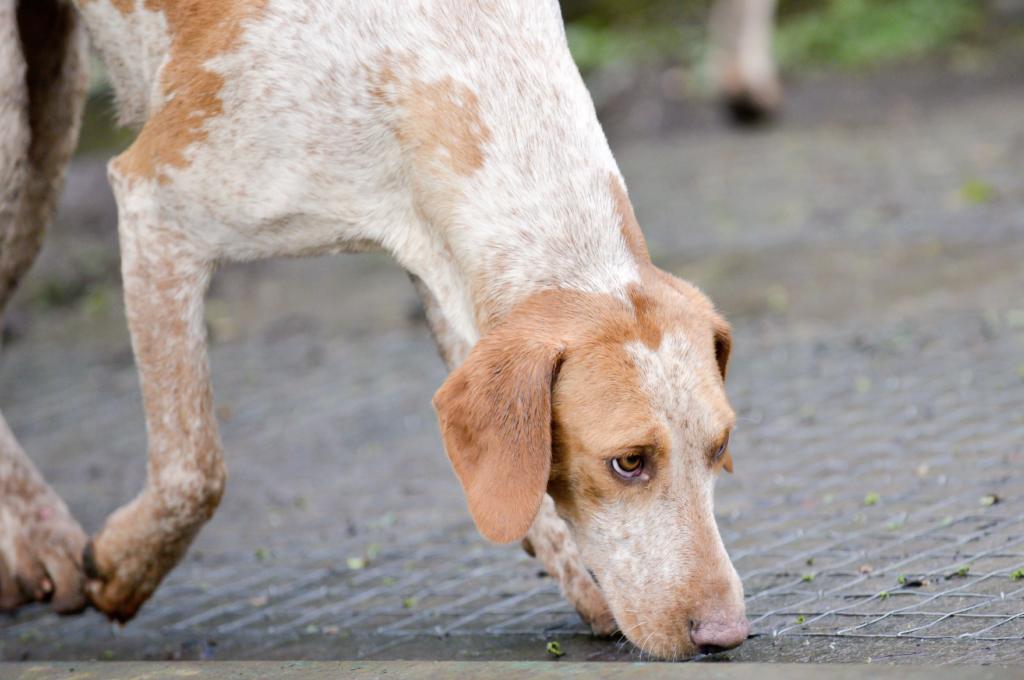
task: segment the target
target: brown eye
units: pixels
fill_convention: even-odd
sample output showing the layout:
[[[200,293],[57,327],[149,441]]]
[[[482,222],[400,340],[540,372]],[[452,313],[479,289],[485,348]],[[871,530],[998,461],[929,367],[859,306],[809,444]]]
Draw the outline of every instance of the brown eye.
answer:
[[[612,460],[612,467],[616,473],[625,478],[631,478],[639,476],[643,469],[643,455],[639,453],[633,453]]]

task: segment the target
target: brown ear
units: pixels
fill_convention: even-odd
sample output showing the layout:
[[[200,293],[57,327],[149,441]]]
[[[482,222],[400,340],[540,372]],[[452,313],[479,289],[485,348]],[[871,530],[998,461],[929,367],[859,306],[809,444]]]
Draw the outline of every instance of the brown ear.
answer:
[[[727,372],[727,367],[732,343],[730,329],[727,323],[723,320],[719,318],[716,322],[714,330],[714,344],[716,360],[723,380],[725,380]]]
[[[459,368],[452,372],[433,399],[448,456],[465,490],[470,511],[481,534],[498,544],[522,539],[533,523],[547,488],[551,463],[551,392],[553,379],[565,347],[545,336],[541,326],[531,319],[513,319],[501,325],[479,341]]]

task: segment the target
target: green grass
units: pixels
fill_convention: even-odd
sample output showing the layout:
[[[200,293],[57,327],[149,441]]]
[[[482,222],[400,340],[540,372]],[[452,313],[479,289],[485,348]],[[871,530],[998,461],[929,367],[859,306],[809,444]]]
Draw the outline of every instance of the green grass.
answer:
[[[828,0],[817,10],[789,17],[782,21],[776,33],[775,52],[782,68],[824,66],[863,67],[928,56],[952,45],[980,29],[984,23],[983,6],[978,0]]]
[[[782,69],[800,69],[826,67],[861,68],[932,56],[982,32],[988,22],[983,0],[817,0],[802,10],[790,9],[783,0],[773,50]],[[566,31],[571,53],[584,74],[609,65],[659,64],[668,63],[694,67],[701,62],[707,50],[706,21],[701,10],[686,13],[687,20],[658,19],[659,2],[641,3],[628,21],[619,15],[594,11],[568,23]]]
[[[667,24],[659,26],[627,27],[609,27],[586,21],[579,21],[566,25],[566,36],[570,50],[577,65],[584,74],[604,66],[669,63],[692,64],[698,63],[702,57],[706,44],[701,30],[690,26]]]

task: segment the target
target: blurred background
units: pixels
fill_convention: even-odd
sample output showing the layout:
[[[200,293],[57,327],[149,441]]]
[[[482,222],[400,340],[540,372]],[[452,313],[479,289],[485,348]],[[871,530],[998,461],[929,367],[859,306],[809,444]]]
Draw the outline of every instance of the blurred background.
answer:
[[[720,478],[715,505],[724,540],[745,583],[754,638],[726,657],[734,660],[1024,664],[1024,189],[1024,0],[778,0],[583,0],[562,1],[567,37],[618,161],[655,264],[703,287],[734,327],[728,392],[740,420],[732,448],[737,473]],[[0,620],[0,658],[547,658],[545,640],[559,639],[570,660],[638,658],[631,646],[591,639],[545,574],[515,546],[487,546],[476,533],[442,447],[429,399],[445,376],[408,279],[389,257],[376,255],[225,265],[211,286],[207,317],[217,411],[230,472],[221,510],[137,621],[115,631],[94,615],[58,620],[40,608]],[[114,127],[108,89],[97,67],[81,139],[52,233],[6,315],[0,359],[0,406],[23,445],[90,532],[141,488],[145,473],[145,428],[120,297],[115,208],[105,177],[105,162],[131,142],[131,132]],[[743,15],[773,19],[744,31]]]
[[[773,51],[782,69],[795,75],[808,69],[839,68],[870,68],[931,59],[956,62],[962,70],[977,62],[981,52],[1006,40],[1020,42],[1020,23],[1024,10],[1019,0],[778,0],[776,13],[778,27]],[[698,67],[707,49],[707,27],[713,2],[709,0],[564,0],[561,4],[571,48],[584,73],[618,63],[675,65],[687,68]]]

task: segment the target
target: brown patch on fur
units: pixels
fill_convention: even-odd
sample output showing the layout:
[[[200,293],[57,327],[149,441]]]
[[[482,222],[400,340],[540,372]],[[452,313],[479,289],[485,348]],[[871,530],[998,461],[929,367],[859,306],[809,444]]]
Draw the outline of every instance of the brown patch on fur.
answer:
[[[639,341],[657,350],[665,333],[681,333],[705,358],[708,364],[723,372],[727,356],[728,325],[715,313],[710,301],[695,288],[650,265],[642,269],[642,281],[627,289],[631,306],[602,305],[599,312],[590,310],[578,314],[582,318],[602,318],[599,328],[587,328],[582,344],[570,341],[553,400],[553,461],[549,493],[556,498],[562,511],[581,519],[589,515],[594,505],[624,494],[624,488],[608,475],[604,461],[618,448],[645,447],[650,453],[649,465],[655,472],[672,437],[663,427],[664,417],[658,413],[640,384],[635,365],[622,348],[629,343]],[[717,404],[725,396],[701,382],[697,399]]]
[[[627,247],[638,263],[650,262],[650,257],[644,239],[625,189],[620,179],[613,174],[609,174],[608,181],[609,188],[615,204],[615,208],[620,220],[620,230]]]
[[[485,158],[483,147],[490,140],[491,132],[481,119],[479,102],[476,94],[465,85],[457,84],[448,76],[441,80],[431,83],[416,82],[403,91],[399,99],[403,120],[399,135],[404,147],[421,163],[430,164],[440,161],[462,176],[467,176],[483,167]]]
[[[640,284],[631,284],[628,289],[628,295],[635,311],[638,332],[641,340],[651,350],[657,349],[661,342],[663,332],[661,323],[662,319],[658,318],[656,302],[643,288]]]
[[[652,459],[647,462],[651,469],[657,468],[662,447],[672,439],[640,382],[641,378],[625,347],[633,338],[610,342],[607,337],[575,347],[560,373],[553,403],[553,432],[552,473],[548,491],[556,500],[562,512],[577,518],[589,515],[601,504],[611,499],[624,498],[630,491],[610,475],[606,465],[607,458],[635,447],[642,447],[651,452]]]
[[[166,99],[165,103],[151,115],[133,145],[115,161],[118,171],[127,176],[168,181],[159,168],[163,166],[182,168],[190,164],[184,153],[189,146],[204,141],[210,133],[204,128],[207,121],[224,113],[219,93],[224,84],[223,77],[206,69],[204,65],[211,59],[239,47],[244,33],[242,24],[266,4],[266,0],[225,0],[218,2],[203,0],[145,0],[146,9],[164,14],[172,40],[168,53],[169,59],[159,72],[159,81]]]

